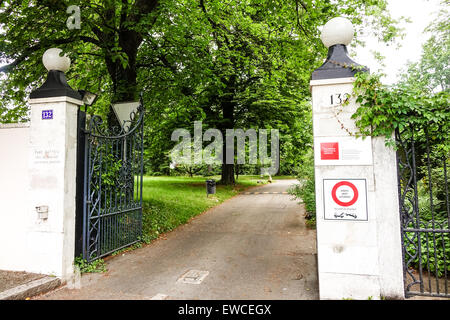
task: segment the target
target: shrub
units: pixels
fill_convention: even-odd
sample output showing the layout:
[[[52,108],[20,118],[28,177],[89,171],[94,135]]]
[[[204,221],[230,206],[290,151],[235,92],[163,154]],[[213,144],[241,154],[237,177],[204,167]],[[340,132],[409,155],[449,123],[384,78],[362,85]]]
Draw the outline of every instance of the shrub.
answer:
[[[299,200],[303,201],[304,205],[305,205],[306,215],[305,217],[307,226],[311,227],[315,227],[316,215],[315,188],[314,161],[313,153],[311,149],[306,155],[302,157],[302,165],[298,168],[297,178],[300,183],[296,185],[289,190],[289,193]]]
[[[433,275],[440,277],[450,273],[450,237],[448,233],[441,233],[421,232],[417,233],[411,232],[407,232],[404,242],[408,255],[406,258],[414,257],[411,262],[411,266],[418,269],[420,263],[423,270],[429,271]],[[432,214],[430,197],[426,178],[424,178],[418,182],[419,218],[419,226],[423,229],[448,229],[448,221],[445,211],[440,211],[438,206],[434,206]],[[415,228],[417,223],[415,219],[407,226],[410,228]],[[439,204],[439,200],[433,194],[433,205]],[[418,234],[420,234],[420,257],[419,254],[419,238]]]
[[[85,260],[80,256],[75,258],[75,260],[74,264],[79,268],[81,273],[102,273],[107,271],[106,269],[106,265],[103,259],[98,259],[91,262],[90,263]]]

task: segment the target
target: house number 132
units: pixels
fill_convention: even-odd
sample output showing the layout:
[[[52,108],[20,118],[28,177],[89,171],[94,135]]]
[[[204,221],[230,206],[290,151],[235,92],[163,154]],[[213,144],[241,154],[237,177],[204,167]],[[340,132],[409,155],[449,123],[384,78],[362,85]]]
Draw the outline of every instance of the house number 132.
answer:
[[[331,104],[331,105],[340,104],[344,103],[348,101],[350,97],[350,94],[346,93],[342,94],[341,93],[337,94],[333,94],[330,96]]]

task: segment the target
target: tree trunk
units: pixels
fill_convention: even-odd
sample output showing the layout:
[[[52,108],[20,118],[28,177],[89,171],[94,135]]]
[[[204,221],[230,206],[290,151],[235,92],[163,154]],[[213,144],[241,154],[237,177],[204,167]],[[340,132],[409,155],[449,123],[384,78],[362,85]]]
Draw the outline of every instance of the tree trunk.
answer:
[[[112,99],[112,103],[134,101],[138,101],[138,94],[137,81],[136,70],[135,65],[129,66],[124,70],[121,66],[116,63],[112,63],[115,65],[110,69],[115,69],[111,75],[113,81],[114,89],[114,95]],[[115,126],[120,126],[119,122],[116,117],[112,107],[110,107],[107,118],[108,118],[108,123],[110,127]]]
[[[128,6],[126,0],[123,5],[122,13],[119,25],[118,36],[118,45],[127,56],[128,63],[124,69],[121,59],[113,60],[112,56],[106,56],[106,62],[107,68],[113,82],[113,89],[114,89],[112,103],[138,101],[139,95],[137,81],[137,71],[136,62],[138,49],[143,40],[143,38],[141,34],[128,26],[135,24],[147,14],[155,10],[158,5],[158,0],[149,1],[145,0],[138,0],[135,5],[137,10],[127,14]],[[108,122],[110,127],[119,124],[115,116],[114,112],[111,107],[108,114]],[[109,30],[101,36],[108,39],[111,44],[116,43],[115,36],[117,35]],[[110,20],[114,20],[114,13],[115,7],[107,9]]]
[[[231,151],[226,149],[226,129],[223,129],[222,132],[223,138],[224,136],[223,143],[222,152],[223,156],[223,160],[222,167],[220,184],[228,185],[235,184],[235,180],[234,171],[235,171],[234,162],[230,164],[226,163],[227,156],[227,152]]]
[[[220,183],[223,184],[228,185],[235,184],[234,169],[234,164],[229,164],[223,163],[222,166],[221,178]]]
[[[137,48],[141,42],[137,40],[134,44],[135,48],[131,47],[131,44],[128,44],[128,52],[126,52],[129,58],[129,63],[125,69],[117,59],[114,63],[111,59],[106,59],[107,63],[107,67],[113,83],[114,92],[113,93],[112,103],[135,101],[138,101],[138,93],[136,65],[136,60]],[[112,107],[111,107],[108,113],[108,123],[110,127],[116,126],[120,126],[119,122],[116,117]]]
[[[229,93],[225,95],[225,99],[221,101],[223,119],[220,130],[221,130],[223,138],[223,158],[221,178],[220,183],[227,185],[235,184],[234,167],[234,154],[232,163],[226,164],[227,154],[231,150],[227,150],[226,143],[226,129],[234,129],[234,103],[232,100],[234,96],[233,87],[234,79],[233,77],[228,81],[227,85]]]

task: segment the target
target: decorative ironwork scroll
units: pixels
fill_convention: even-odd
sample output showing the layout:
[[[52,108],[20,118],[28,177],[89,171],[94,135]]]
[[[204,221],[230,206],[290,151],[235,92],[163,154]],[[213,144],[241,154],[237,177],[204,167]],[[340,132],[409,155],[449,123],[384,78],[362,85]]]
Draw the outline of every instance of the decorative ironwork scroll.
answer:
[[[449,207],[447,167],[449,156],[442,146],[449,142],[430,139],[433,131],[440,128],[415,128],[411,126],[401,131],[397,130],[395,134],[397,150],[398,185],[403,251],[405,296],[409,297],[417,295],[424,296],[449,297],[450,251],[450,211]]]
[[[141,97],[139,108],[130,114],[130,119],[120,127],[109,128],[99,116],[93,115],[89,122],[88,129],[84,131],[85,137],[84,180],[83,201],[83,237],[82,250],[83,258],[90,262],[139,241],[142,234],[142,194],[143,172],[143,139],[144,109]]]

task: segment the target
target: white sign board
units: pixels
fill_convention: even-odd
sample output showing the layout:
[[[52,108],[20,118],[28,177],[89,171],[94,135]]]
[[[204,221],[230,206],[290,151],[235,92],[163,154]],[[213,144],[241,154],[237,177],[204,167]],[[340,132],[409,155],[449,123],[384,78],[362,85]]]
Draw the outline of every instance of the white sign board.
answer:
[[[124,102],[122,103],[117,103],[112,106],[116,116],[118,120],[125,132],[127,132],[130,128],[130,117],[132,112],[136,112],[140,104],[140,102]]]
[[[323,179],[324,220],[339,220],[362,221],[368,221],[367,190],[367,186],[366,179]]]
[[[315,165],[373,165],[371,137],[366,137],[365,139],[352,137],[317,137],[314,144],[315,150]]]

